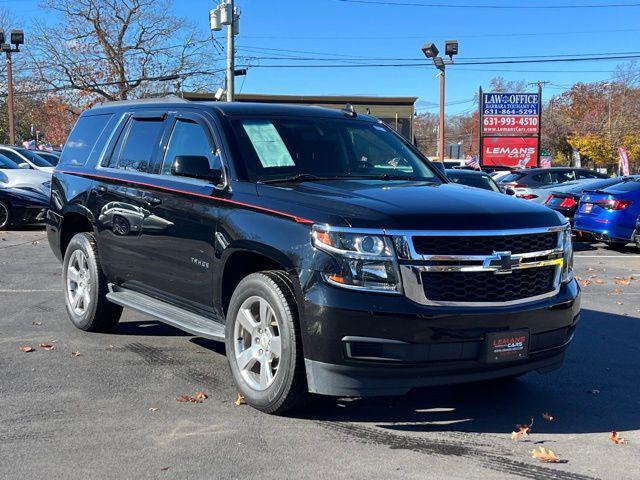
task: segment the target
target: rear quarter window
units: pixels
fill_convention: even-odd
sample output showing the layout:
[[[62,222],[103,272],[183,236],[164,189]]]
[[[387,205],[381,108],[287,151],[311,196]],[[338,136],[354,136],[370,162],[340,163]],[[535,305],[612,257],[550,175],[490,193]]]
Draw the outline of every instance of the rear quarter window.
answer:
[[[85,165],[91,153],[95,147],[98,139],[104,130],[113,114],[101,114],[99,115],[84,116],[79,119],[66,142],[60,158],[59,165]]]

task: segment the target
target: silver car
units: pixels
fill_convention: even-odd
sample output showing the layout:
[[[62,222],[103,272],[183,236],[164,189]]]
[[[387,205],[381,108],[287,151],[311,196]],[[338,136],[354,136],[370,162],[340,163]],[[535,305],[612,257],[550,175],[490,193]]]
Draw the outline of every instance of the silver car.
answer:
[[[20,166],[7,157],[0,153],[0,188],[29,187],[40,191],[48,195],[50,186],[51,174],[41,171],[32,169],[27,166]]]
[[[48,173],[50,176],[53,172],[54,166],[36,153],[25,148],[5,145],[0,145],[0,153],[19,165],[25,163],[32,169]]]

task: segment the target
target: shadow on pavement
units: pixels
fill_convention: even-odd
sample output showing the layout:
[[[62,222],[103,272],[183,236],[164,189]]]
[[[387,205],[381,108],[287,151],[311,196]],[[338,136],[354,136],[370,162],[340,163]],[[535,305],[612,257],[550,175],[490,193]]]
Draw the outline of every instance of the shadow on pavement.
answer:
[[[545,375],[530,373],[518,379],[444,387],[417,389],[402,397],[390,397],[359,399],[322,399],[303,411],[296,412],[292,416],[321,420],[373,423],[384,429],[399,431],[445,431],[510,433],[517,423],[529,423],[533,417],[535,429],[549,433],[581,433],[637,430],[640,426],[640,414],[637,384],[639,377],[636,366],[640,353],[640,319],[583,309],[581,321],[562,368],[555,372]],[[543,419],[541,414],[549,412],[554,418],[551,423]]]
[[[156,320],[150,319],[146,321],[127,321],[118,323],[117,328],[112,333],[116,335],[127,335],[150,336],[190,336],[190,334],[188,333]]]

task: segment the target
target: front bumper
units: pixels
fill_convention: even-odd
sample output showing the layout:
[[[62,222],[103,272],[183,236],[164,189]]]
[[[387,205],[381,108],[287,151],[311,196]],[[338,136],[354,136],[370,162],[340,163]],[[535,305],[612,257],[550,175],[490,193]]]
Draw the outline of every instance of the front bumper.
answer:
[[[28,206],[26,207],[13,207],[13,214],[14,216],[13,221],[14,225],[35,225],[44,224],[46,220],[46,207],[32,206]]]
[[[477,381],[516,375],[535,370],[546,372],[560,367],[579,320],[580,294],[578,284],[573,281],[561,287],[558,295],[533,303],[501,307],[424,307],[403,297],[352,292],[317,283],[306,293],[301,315],[307,379],[310,392],[339,396],[401,395],[416,387]],[[529,355],[526,359],[501,363],[484,363],[484,349],[486,333],[528,329],[530,336]]]

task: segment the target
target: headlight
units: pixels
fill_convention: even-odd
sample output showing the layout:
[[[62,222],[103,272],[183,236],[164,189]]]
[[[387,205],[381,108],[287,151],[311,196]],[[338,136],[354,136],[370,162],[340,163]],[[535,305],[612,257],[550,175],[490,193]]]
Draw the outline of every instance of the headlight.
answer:
[[[336,260],[338,267],[333,271],[321,272],[323,279],[330,284],[346,288],[368,291],[395,293],[399,293],[401,289],[396,259],[391,239],[383,235],[360,232],[343,229],[335,230],[325,226],[314,225],[312,233],[312,242],[315,247],[328,253]]]
[[[571,231],[570,227],[568,227],[562,232],[563,238],[563,263],[561,280],[563,283],[567,283],[573,280],[573,248],[572,244]]]

